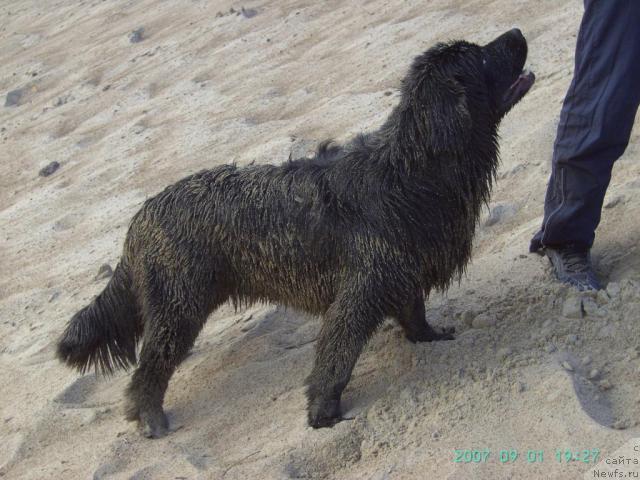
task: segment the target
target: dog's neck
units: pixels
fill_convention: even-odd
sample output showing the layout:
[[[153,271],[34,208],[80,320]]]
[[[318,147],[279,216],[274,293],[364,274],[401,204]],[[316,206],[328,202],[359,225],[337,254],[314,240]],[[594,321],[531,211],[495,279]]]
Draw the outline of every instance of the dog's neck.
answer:
[[[413,128],[415,120],[405,115],[404,121],[400,112],[393,112],[401,117],[391,118],[376,134],[374,144],[378,145],[378,159],[387,178],[395,177],[393,182],[386,182],[391,188],[381,188],[381,195],[386,197],[385,203],[398,210],[396,218],[407,219],[412,224],[407,230],[414,238],[414,242],[425,266],[425,282],[437,288],[447,288],[451,280],[460,278],[470,257],[474,233],[483,205],[487,205],[498,162],[497,126],[485,126],[471,129],[470,135],[456,152],[433,151],[428,133],[419,128]],[[434,251],[442,251],[442,256],[435,261]],[[456,257],[448,254],[453,251],[457,252]]]
[[[499,159],[497,139],[497,124],[472,117],[472,126],[467,137],[461,138],[455,148],[447,149],[433,148],[432,134],[419,121],[430,112],[407,111],[408,107],[401,103],[394,110],[387,121],[375,135],[380,158],[391,171],[397,172],[403,181],[417,184],[436,195],[453,199],[461,199],[467,204],[480,206],[488,201]]]

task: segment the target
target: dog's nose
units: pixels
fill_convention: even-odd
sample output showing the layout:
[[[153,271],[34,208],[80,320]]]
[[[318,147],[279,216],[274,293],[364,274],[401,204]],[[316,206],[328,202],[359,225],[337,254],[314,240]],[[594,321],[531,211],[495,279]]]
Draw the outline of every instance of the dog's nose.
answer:
[[[508,33],[519,38],[524,38],[524,36],[519,28],[516,27],[516,28],[511,29]]]

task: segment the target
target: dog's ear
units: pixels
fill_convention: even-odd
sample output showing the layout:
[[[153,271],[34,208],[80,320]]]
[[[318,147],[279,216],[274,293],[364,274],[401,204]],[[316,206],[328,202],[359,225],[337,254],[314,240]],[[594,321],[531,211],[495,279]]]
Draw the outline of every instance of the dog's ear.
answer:
[[[443,74],[435,69],[427,73],[420,87],[421,107],[421,116],[424,123],[425,133],[429,141],[430,146],[436,154],[443,153],[458,153],[468,141],[471,130],[472,122],[468,107],[467,95],[463,86],[455,76]]]

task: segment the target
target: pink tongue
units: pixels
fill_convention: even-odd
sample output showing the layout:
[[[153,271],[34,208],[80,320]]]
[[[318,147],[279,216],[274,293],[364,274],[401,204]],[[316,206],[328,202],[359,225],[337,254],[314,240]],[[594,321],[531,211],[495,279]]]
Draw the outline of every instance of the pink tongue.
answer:
[[[525,77],[524,74],[520,74],[518,78],[516,80],[509,88],[511,90],[515,88],[519,83],[523,81]]]
[[[509,87],[509,91],[515,88],[519,83],[527,79],[527,78],[530,74],[530,70],[525,69],[518,77],[514,83]]]

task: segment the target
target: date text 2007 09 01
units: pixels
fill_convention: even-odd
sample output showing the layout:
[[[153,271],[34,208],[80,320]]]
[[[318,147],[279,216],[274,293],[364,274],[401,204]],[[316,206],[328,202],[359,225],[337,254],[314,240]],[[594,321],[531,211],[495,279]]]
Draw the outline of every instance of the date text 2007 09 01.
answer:
[[[528,463],[540,463],[544,462],[546,457],[544,450],[527,450],[521,453],[517,450],[511,449],[500,450],[494,453],[487,449],[456,449],[454,452],[453,463],[485,463],[495,458],[499,462],[504,464],[519,461],[525,461]],[[597,463],[600,453],[600,449],[582,449],[578,450],[566,449],[556,449],[553,453],[552,457],[559,463],[568,462]]]

